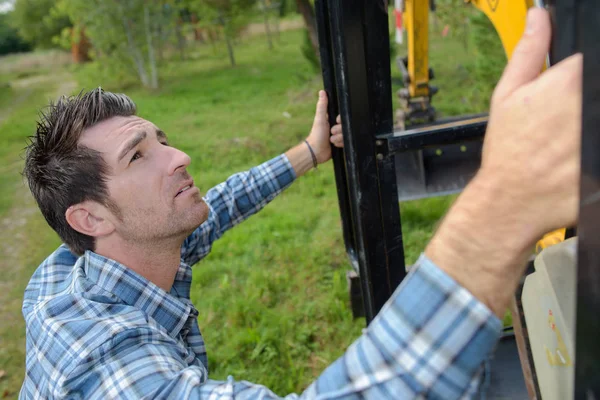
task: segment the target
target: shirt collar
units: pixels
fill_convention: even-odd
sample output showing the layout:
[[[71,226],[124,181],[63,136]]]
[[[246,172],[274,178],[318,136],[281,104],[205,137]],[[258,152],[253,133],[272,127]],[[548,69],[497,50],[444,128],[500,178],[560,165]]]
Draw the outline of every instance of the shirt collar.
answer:
[[[88,278],[98,286],[120,298],[123,302],[144,312],[167,330],[170,336],[176,337],[188,319],[191,312],[195,311],[189,298],[191,279],[191,268],[186,264],[182,262],[177,273],[171,292],[169,293],[127,267],[114,260],[105,257],[88,250],[84,255],[83,269]]]

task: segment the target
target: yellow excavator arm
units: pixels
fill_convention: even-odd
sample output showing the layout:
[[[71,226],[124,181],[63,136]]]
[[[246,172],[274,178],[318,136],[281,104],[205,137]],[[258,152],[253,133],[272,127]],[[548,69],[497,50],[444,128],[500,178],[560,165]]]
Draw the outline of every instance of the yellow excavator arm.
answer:
[[[479,9],[487,16],[492,23],[499,36],[508,59],[510,59],[517,44],[525,29],[527,10],[534,5],[532,0],[467,0],[467,2]]]
[[[421,0],[405,0],[405,12],[404,17],[408,43],[408,55],[404,60],[407,76],[405,80],[408,89],[402,92],[404,110],[400,114],[404,120],[398,123],[403,127],[406,120],[411,123],[413,115],[419,119],[425,119],[434,120],[435,112],[431,104],[431,98],[435,91],[429,84],[433,74],[429,65],[429,2]],[[480,10],[489,18],[498,34],[508,60],[510,59],[515,48],[525,29],[527,10],[535,5],[533,0],[464,0]],[[565,240],[565,229],[559,229],[544,236],[536,245],[536,252]],[[457,6],[461,6],[460,0],[457,0]]]

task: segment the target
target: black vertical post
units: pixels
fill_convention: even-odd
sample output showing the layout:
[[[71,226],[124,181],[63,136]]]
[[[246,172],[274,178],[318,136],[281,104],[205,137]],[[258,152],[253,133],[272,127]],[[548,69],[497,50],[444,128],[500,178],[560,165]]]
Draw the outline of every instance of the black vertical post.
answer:
[[[549,4],[554,26],[554,33],[551,51],[551,62],[555,64],[577,52],[583,52],[584,57],[583,76],[581,170],[579,223],[577,228],[578,242],[577,286],[575,348],[575,399],[600,399],[600,194],[600,53],[597,40],[600,26],[600,3],[596,0],[550,0]]]
[[[391,132],[393,118],[391,105],[390,60],[389,52],[387,8],[384,0],[331,0],[327,3],[329,12],[331,42],[339,107],[343,122],[346,169],[352,219],[356,244],[356,255],[358,263],[367,320],[372,320],[405,275],[403,248],[393,158],[386,153],[384,143],[377,143],[376,135]],[[367,50],[369,45],[374,47]]]
[[[315,14],[317,23],[321,66],[324,88],[328,96],[328,110],[330,127],[335,125],[337,116],[339,112],[337,92],[335,84],[335,75],[332,51],[331,34],[331,27],[329,17],[328,4],[326,0],[315,0]],[[352,264],[354,268],[358,268],[356,259],[354,226],[352,220],[344,153],[342,149],[332,146],[332,159],[336,184],[345,247]]]
[[[388,8],[388,0],[364,0],[365,30],[365,46],[367,73],[367,77],[369,85],[369,103],[371,107],[371,115],[373,127],[372,134],[376,135],[394,132],[394,114],[392,97],[390,47]],[[390,295],[406,275],[405,261],[398,196],[398,185],[395,166],[395,155],[387,153],[387,144],[382,141],[376,141],[376,156],[378,176],[378,184],[381,213],[381,224],[385,249],[388,278],[390,285]]]
[[[596,0],[578,0],[575,10],[576,25],[575,37],[584,56],[583,69],[582,160],[579,225],[577,231],[579,237],[577,285],[577,299],[575,377],[575,399],[600,399],[600,53],[598,43],[600,20],[600,3]]]

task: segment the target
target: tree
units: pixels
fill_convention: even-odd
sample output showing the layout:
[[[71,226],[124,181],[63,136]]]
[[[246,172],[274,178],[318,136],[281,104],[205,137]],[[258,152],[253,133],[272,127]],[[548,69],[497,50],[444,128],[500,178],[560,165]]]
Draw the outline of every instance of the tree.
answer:
[[[7,13],[5,14],[0,14],[0,55],[28,51],[31,49],[30,45],[23,40],[19,35],[16,29],[9,24],[11,13]]]
[[[159,87],[157,56],[165,36],[174,31],[174,27],[178,13],[173,3],[167,0],[63,0],[62,5],[68,11],[69,15],[79,29],[85,28],[85,32],[93,47],[92,56],[100,62],[105,63],[107,68],[117,71],[127,70],[136,75],[144,87],[155,89]]]
[[[73,26],[67,14],[63,12],[57,12],[55,8],[57,4],[56,0],[16,0],[14,4],[14,10],[12,13],[12,22],[17,29],[21,37],[35,47],[42,48],[57,47],[53,38],[60,35],[64,28]]]
[[[304,20],[305,26],[308,32],[311,44],[315,53],[315,57],[319,57],[319,52],[318,35],[315,16],[314,9],[309,0],[296,0],[297,9],[302,15]]]
[[[222,27],[226,41],[231,65],[236,66],[233,44],[233,39],[239,35],[243,27],[247,25],[249,21],[248,15],[250,11],[256,3],[256,0],[199,0],[191,3],[192,9],[202,16],[203,21],[219,25]]]
[[[271,36],[270,27],[268,19],[268,9],[267,4],[265,0],[260,0],[260,8],[263,15],[265,28],[265,31],[268,43],[269,49],[273,50],[273,45]]]

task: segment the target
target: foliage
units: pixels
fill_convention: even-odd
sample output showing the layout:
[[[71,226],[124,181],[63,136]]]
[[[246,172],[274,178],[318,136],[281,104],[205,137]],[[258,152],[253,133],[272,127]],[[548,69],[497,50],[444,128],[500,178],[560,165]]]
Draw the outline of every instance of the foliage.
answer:
[[[17,29],[10,25],[9,22],[12,16],[11,12],[6,14],[0,14],[0,55],[3,55],[12,53],[23,52],[31,50],[29,43],[25,42],[18,33]]]
[[[471,15],[480,12],[473,7],[473,6],[462,1],[452,0],[436,0],[436,12],[433,16],[439,20],[438,29],[447,25],[450,29],[450,34],[464,43],[465,47],[468,45],[469,27],[468,20]]]
[[[116,71],[124,76],[131,75],[136,76],[144,87],[156,89],[159,85],[158,68],[158,58],[160,54],[162,41],[172,33],[178,11],[170,1],[166,0],[155,1],[135,0],[122,1],[118,0],[63,0],[60,5],[76,23],[76,29],[85,29],[85,33],[93,45],[92,56],[101,66],[97,67],[112,76]]]
[[[18,30],[22,38],[38,48],[44,48],[57,47],[52,38],[61,34],[62,30],[71,26],[71,21],[65,12],[59,12],[55,9],[57,4],[57,0],[16,0],[14,6],[14,11],[12,12],[13,24]]]
[[[473,71],[477,84],[478,89],[484,93],[491,93],[493,90],[501,75],[507,60],[499,37],[494,27],[485,14],[481,13],[476,13],[469,17],[470,30],[469,39],[473,49],[475,61]],[[485,98],[486,106],[489,106],[489,99]]]
[[[242,30],[250,21],[252,14],[251,12],[257,1],[253,0],[188,0],[190,8],[202,16],[203,26],[217,26],[221,27],[224,33],[227,44],[229,54],[230,62],[232,66],[236,65],[233,47],[233,40],[239,36]]]
[[[304,28],[304,38],[301,49],[302,54],[312,67],[315,72],[320,71],[320,61],[315,52],[313,47],[308,29]]]

